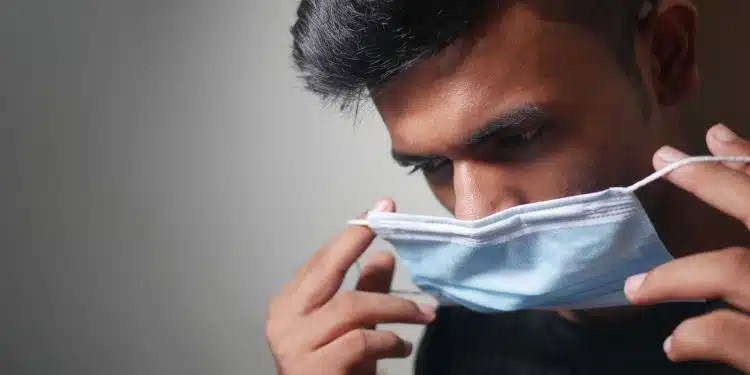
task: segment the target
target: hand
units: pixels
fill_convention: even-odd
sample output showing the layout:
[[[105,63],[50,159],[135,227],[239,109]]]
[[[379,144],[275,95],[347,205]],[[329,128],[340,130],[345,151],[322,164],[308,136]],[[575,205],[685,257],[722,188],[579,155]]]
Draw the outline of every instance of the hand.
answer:
[[[363,268],[355,291],[347,292],[336,295],[348,270],[374,240],[374,234],[370,229],[363,227],[350,227],[331,243],[314,254],[297,275],[271,302],[267,322],[267,340],[275,359],[278,375],[374,375],[376,371],[376,361],[380,359],[408,357],[412,350],[412,344],[405,341],[392,332],[375,330],[375,325],[381,323],[398,323],[427,324],[435,318],[434,307],[420,305],[408,300],[388,295],[394,272],[395,258],[389,253],[378,254]],[[393,201],[382,201],[376,207],[375,211],[394,211]]]
[[[746,240],[741,246],[694,255],[672,261],[645,274],[633,276],[626,282],[625,291],[631,301],[636,304],[650,304],[678,300],[722,299],[743,312],[725,309],[687,320],[679,325],[664,345],[667,356],[674,361],[690,361],[694,360],[719,361],[729,364],[750,374],[750,314],[750,256]],[[750,166],[734,164],[697,164],[678,169],[667,176],[668,180],[721,211],[739,220],[750,230]],[[724,126],[720,125],[712,128],[708,133],[707,142],[712,154],[719,156],[750,156],[750,142],[735,135]],[[671,148],[664,148],[655,154],[654,165],[658,169],[687,156]]]

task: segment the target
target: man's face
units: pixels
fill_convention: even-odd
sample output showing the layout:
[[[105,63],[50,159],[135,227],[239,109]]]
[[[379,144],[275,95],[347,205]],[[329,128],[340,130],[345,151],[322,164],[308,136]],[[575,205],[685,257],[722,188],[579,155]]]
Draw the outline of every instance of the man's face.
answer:
[[[663,125],[659,107],[654,101],[647,76],[644,80],[647,90],[640,94],[633,79],[627,76],[610,48],[585,27],[541,19],[535,12],[520,6],[505,11],[481,31],[454,44],[440,55],[423,62],[401,75],[374,100],[390,132],[395,157],[403,164],[424,164],[426,180],[440,202],[458,218],[469,220],[481,218],[516,205],[580,194],[633,183],[652,172],[651,156],[658,147],[669,142],[673,134]],[[644,117],[645,103],[651,103],[652,113]]]

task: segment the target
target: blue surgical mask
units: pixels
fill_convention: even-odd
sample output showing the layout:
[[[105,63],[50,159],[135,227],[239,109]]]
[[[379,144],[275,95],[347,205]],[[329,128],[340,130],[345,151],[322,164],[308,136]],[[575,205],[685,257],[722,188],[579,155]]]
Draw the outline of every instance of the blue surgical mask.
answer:
[[[648,271],[673,259],[664,246],[635,193],[640,188],[685,165],[706,162],[750,162],[750,157],[693,157],[676,163],[629,187],[618,187],[594,193],[517,206],[476,221],[465,221],[449,218],[378,212],[370,212],[365,220],[351,220],[350,225],[368,225],[378,236],[391,244],[416,285],[423,291],[437,298],[442,305],[460,305],[484,313],[528,309],[586,309],[629,305],[623,291],[626,277]]]

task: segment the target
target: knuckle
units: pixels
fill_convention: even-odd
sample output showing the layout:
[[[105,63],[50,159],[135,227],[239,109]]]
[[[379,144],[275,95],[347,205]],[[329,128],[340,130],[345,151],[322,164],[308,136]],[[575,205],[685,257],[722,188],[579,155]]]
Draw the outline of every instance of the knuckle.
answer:
[[[354,329],[344,336],[345,342],[345,347],[349,348],[350,352],[350,356],[356,360],[360,360],[368,356],[369,340],[368,335],[366,329]]]
[[[267,322],[266,328],[274,328],[279,320],[283,313],[286,309],[287,304],[284,298],[278,296],[272,298],[269,303],[266,316]]]
[[[405,345],[404,340],[399,337],[396,333],[388,331],[382,331],[382,346],[390,349],[397,348],[403,348]]]
[[[267,315],[268,317],[274,316],[277,312],[281,310],[281,305],[283,304],[282,299],[280,296],[273,296],[269,301]]]
[[[286,339],[287,334],[289,330],[288,327],[290,323],[286,318],[280,316],[280,310],[270,310],[265,323],[265,332],[266,340],[271,348],[275,349],[281,346],[282,342]]]
[[[276,331],[276,322],[275,313],[276,311],[275,304],[276,303],[273,299],[269,304],[268,310],[266,315],[265,332],[267,337],[272,337]]]
[[[419,317],[425,314],[417,303],[413,301],[409,300],[401,300],[404,305],[404,311],[408,313],[409,315],[410,316],[415,317]]]
[[[275,327],[271,327],[267,329],[266,336],[269,348],[275,359],[280,362],[287,361],[295,361],[294,357],[296,357],[299,352],[299,347],[294,345],[294,339],[290,338],[285,332],[285,330]]]
[[[266,320],[265,330],[266,338],[269,344],[273,346],[277,343],[281,335],[282,330],[280,324],[275,320],[271,318]]]

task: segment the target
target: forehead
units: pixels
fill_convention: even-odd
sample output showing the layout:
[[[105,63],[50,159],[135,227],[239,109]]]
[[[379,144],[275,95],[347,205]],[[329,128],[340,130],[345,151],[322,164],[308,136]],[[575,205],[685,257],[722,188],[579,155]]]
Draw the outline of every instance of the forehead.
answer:
[[[545,20],[530,8],[519,5],[502,11],[477,30],[451,45],[440,54],[423,61],[399,76],[373,98],[390,132],[394,149],[415,154],[444,153],[454,140],[464,139],[491,119],[519,106],[532,105],[548,108],[565,107],[566,102],[580,101],[582,96],[589,96],[602,85],[595,77],[616,72],[617,65],[605,44],[588,29],[579,25]]]

